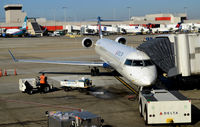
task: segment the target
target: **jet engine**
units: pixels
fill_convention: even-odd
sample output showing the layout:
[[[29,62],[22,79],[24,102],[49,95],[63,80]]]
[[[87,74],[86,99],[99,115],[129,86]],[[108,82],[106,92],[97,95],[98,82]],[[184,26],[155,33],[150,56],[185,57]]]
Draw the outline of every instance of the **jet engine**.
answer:
[[[82,46],[86,48],[92,47],[93,46],[93,42],[92,39],[86,37],[86,39],[85,37],[82,41]]]
[[[127,43],[126,39],[123,37],[117,37],[115,40],[116,42],[126,45]]]

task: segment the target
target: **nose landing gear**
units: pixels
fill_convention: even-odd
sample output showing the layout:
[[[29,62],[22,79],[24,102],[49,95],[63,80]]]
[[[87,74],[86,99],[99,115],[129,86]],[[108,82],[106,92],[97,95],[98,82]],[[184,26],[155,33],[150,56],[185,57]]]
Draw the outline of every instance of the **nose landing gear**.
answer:
[[[99,76],[99,69],[95,67],[91,69],[91,76]]]

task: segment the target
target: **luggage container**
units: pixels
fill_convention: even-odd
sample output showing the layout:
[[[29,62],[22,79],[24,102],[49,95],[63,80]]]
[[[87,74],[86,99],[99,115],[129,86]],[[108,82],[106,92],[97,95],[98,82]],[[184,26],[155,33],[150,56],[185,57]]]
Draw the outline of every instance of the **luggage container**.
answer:
[[[103,121],[103,119],[97,115],[94,114],[87,111],[71,111],[67,112],[55,111],[50,111],[52,112],[47,112],[48,120],[48,127],[102,127]]]
[[[82,80],[64,80],[60,81],[60,84],[62,88],[66,91],[69,91],[76,88],[79,89],[80,92],[88,89],[92,87],[93,87],[92,82],[92,80],[83,78]]]

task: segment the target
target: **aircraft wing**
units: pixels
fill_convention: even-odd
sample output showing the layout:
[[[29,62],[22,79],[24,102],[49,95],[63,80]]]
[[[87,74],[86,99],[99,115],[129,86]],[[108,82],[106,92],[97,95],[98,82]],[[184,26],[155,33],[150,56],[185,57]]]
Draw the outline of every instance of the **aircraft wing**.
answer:
[[[42,60],[30,60],[26,59],[28,60],[24,59],[16,59],[10,50],[9,51],[8,49],[9,53],[14,61],[15,62],[23,62],[38,63],[43,63],[56,64],[60,64],[73,65],[88,66],[103,67],[104,63],[105,62],[94,62],[80,61],[56,61]]]

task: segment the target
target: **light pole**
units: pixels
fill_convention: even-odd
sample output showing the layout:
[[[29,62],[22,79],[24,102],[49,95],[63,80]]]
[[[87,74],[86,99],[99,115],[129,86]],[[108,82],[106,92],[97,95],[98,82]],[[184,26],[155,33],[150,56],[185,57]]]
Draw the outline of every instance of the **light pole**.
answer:
[[[131,10],[130,12],[131,8],[132,7],[127,7],[128,9],[129,16],[128,14],[129,17],[128,18],[130,21],[130,16]]]
[[[67,18],[66,20],[66,13],[67,7],[62,7],[63,10],[64,8],[64,20],[66,23]]]

